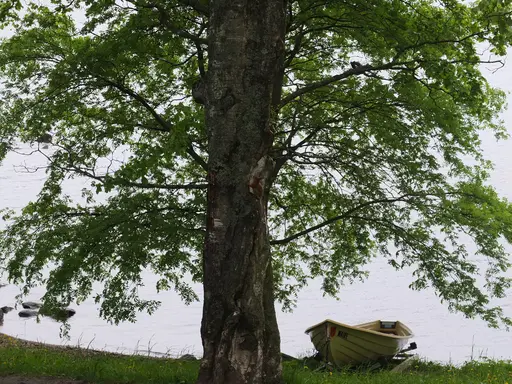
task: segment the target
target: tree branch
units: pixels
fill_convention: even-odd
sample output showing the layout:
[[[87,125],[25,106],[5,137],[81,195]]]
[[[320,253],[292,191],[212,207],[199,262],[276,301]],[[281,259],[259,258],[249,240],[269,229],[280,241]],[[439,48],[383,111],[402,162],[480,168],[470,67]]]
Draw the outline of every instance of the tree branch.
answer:
[[[131,187],[136,187],[146,189],[155,189],[178,190],[198,190],[207,188],[208,184],[204,183],[175,184],[161,184],[145,183],[133,182],[122,179],[118,179],[112,178],[114,180],[119,181],[118,185],[123,185]],[[104,177],[100,177],[100,179],[104,179]]]
[[[178,29],[173,27],[169,26],[171,31],[177,35],[181,37],[186,38],[198,44],[208,45],[208,41],[206,38],[202,38],[191,33],[187,31]]]
[[[294,45],[292,49],[289,53],[284,65],[285,68],[288,68],[294,59],[302,48],[303,44],[303,40],[305,36],[313,32],[317,32],[328,31],[333,27],[332,25],[324,26],[313,28],[306,29],[306,30],[302,29],[303,25],[300,26],[301,30],[294,36]]]
[[[300,50],[302,45],[302,40],[303,38],[306,34],[306,32],[301,31],[295,36],[294,41],[294,46],[292,50],[290,51],[289,55],[284,64],[285,69],[289,66]]]
[[[112,87],[117,89],[123,93],[131,97],[142,105],[155,119],[166,131],[171,131],[171,125],[159,115],[153,107],[151,107],[146,99],[136,92],[128,88],[122,84],[115,82],[107,78],[97,75],[93,75],[103,81],[108,85]]]
[[[405,194],[396,198],[390,199],[382,199],[374,200],[362,203],[356,206],[337,216],[331,218],[321,223],[287,237],[282,239],[270,241],[270,245],[281,245],[286,244],[298,238],[338,221],[348,217],[354,212],[365,207],[375,204],[384,203],[393,203],[399,201],[403,201],[406,197],[416,196],[409,194]]]
[[[144,4],[136,0],[135,5],[139,7],[152,9],[156,9],[160,13],[159,21],[161,25],[165,25],[170,31],[179,36],[190,40],[198,44],[208,45],[208,40],[197,35],[195,35],[185,30],[176,27],[170,23],[171,19],[166,11],[160,4],[154,3],[146,3]],[[198,0],[180,0],[181,5],[190,6],[194,9],[200,13],[204,14],[204,11],[208,12],[207,7],[203,6]]]
[[[340,74],[326,78],[326,79],[307,85],[293,92],[282,99],[279,108],[281,108],[298,97],[305,94],[313,91],[317,89],[347,78],[353,75],[365,74],[371,71],[377,71],[389,69],[394,70],[410,70],[410,68],[403,67],[410,64],[424,64],[429,62],[429,60],[412,60],[399,62],[395,59],[387,64],[379,65],[380,66],[365,65],[350,69]],[[503,60],[489,60],[483,61],[479,60],[474,62],[474,64],[499,64],[504,65]],[[446,62],[446,64],[451,64],[464,63],[469,62],[466,60],[451,60]]]
[[[313,91],[317,89],[338,81],[349,77],[353,75],[357,75],[362,74],[368,71],[381,70],[386,69],[390,69],[399,64],[394,62],[393,62],[376,67],[372,67],[371,65],[367,65],[350,69],[342,73],[325,79],[317,82],[312,83],[301,88],[283,98],[279,106],[281,108],[291,101],[302,95]]]
[[[180,29],[175,27],[169,22],[170,18],[169,16],[163,7],[157,4],[151,4],[151,6],[157,9],[161,16],[160,19],[161,24],[166,25],[170,31],[181,37],[187,38],[197,44],[208,45],[208,40],[197,35],[195,35],[185,30]],[[185,5],[192,6],[196,11],[198,7],[204,9],[198,0],[182,0],[181,3]]]
[[[487,31],[480,31],[468,35],[460,39],[448,39],[433,41],[424,41],[404,47],[398,51],[397,56],[398,56],[409,50],[417,49],[423,46],[429,45],[448,44],[458,44],[475,37],[480,37]]]
[[[110,177],[107,175],[96,175],[94,170],[88,170],[81,168],[73,163],[71,160],[72,158],[73,150],[62,145],[54,144],[54,146],[60,148],[68,153],[70,158],[69,163],[67,167],[59,166],[52,162],[50,157],[41,151],[37,151],[47,158],[51,162],[52,166],[56,167],[61,170],[67,172],[71,171],[83,176],[90,178],[104,184],[107,178],[110,178],[114,185],[119,186],[125,186],[146,189],[184,190],[195,190],[206,189],[208,185],[207,183],[199,183],[177,184],[168,184],[150,183],[134,182],[119,178],[114,177]]]
[[[203,4],[198,0],[180,0],[179,2],[183,5],[189,6],[199,13],[206,16],[209,16],[209,8],[208,6]]]
[[[368,206],[381,203],[392,203],[400,201],[404,201],[408,198],[417,197],[439,197],[441,194],[429,193],[407,193],[395,198],[379,199],[365,202],[358,205],[337,216],[331,218],[321,223],[282,239],[270,241],[270,245],[281,245],[286,244],[296,239],[340,220],[350,217],[354,217],[353,213]],[[463,196],[476,198],[477,200],[481,200],[478,196],[471,193],[456,191],[443,193],[442,196]]]
[[[196,43],[197,54],[198,62],[198,67],[200,75],[201,78],[204,79],[206,78],[206,71],[204,63],[205,63],[203,50],[200,44],[198,43]]]
[[[115,82],[107,78],[100,76],[96,75],[99,79],[103,81],[107,84],[117,89],[123,93],[131,97],[142,105],[155,119],[162,127],[162,131],[171,132],[173,126],[167,122],[148,102],[146,99],[136,92],[128,88],[122,84]],[[190,155],[202,169],[207,170],[207,163],[200,155],[196,153],[192,145],[193,144],[189,144],[185,152]]]
[[[186,151],[201,167],[202,168],[206,171],[208,170],[208,166],[206,161],[195,151],[192,144],[190,143],[188,146]]]

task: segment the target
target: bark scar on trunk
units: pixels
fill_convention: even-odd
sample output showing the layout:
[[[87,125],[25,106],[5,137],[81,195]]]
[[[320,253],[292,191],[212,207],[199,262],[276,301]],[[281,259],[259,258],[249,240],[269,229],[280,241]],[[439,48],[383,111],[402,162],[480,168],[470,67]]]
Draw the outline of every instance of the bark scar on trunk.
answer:
[[[249,189],[250,193],[254,195],[259,199],[263,196],[263,192],[265,189],[265,183],[268,179],[274,167],[275,163],[273,159],[269,155],[265,155],[259,159],[255,167],[251,171],[249,181]]]
[[[236,98],[230,88],[228,88],[225,92],[221,99],[220,104],[221,102],[221,110],[225,113],[234,106],[237,102]]]

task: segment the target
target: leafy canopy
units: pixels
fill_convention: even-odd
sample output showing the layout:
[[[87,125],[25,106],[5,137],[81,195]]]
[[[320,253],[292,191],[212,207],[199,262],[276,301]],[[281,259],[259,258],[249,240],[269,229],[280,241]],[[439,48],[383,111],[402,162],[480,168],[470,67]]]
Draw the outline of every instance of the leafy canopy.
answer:
[[[411,266],[415,269],[412,289],[431,287],[451,308],[472,317],[481,316],[493,326],[511,323],[489,299],[503,296],[511,282],[503,276],[510,264],[502,240],[512,241],[512,206],[485,183],[491,166],[480,152],[479,131],[492,130],[499,139],[507,134],[497,116],[504,107],[504,93],[490,86],[480,72],[481,63],[496,69],[511,39],[511,6],[505,1],[482,1],[469,5],[459,1],[395,0],[289,0],[282,84],[282,99],[276,117],[273,157],[276,162],[276,175],[269,203],[269,221],[277,296],[287,307],[310,278],[322,277],[325,294],[337,295],[343,282],[365,277],[364,265],[379,254],[397,269]],[[5,212],[6,228],[0,232],[0,261],[12,280],[28,289],[42,282],[47,287],[45,301],[49,306],[83,300],[92,294],[101,305],[101,316],[114,321],[133,320],[137,310],[155,311],[159,303],[137,295],[143,269],[160,275],[157,289],[176,289],[186,302],[197,298],[184,276],[201,281],[201,257],[205,228],[207,149],[203,106],[191,100],[192,85],[208,72],[208,0],[91,0],[28,2],[24,8],[18,0],[4,0],[0,6],[0,24],[12,34],[0,41],[0,159],[21,142],[32,142],[52,131],[52,149],[35,148],[47,158],[47,179],[37,199],[18,212]],[[80,176],[90,181],[79,203],[63,192],[63,181]],[[488,262],[485,287],[477,284],[478,269],[466,246],[469,241]],[[103,282],[103,292],[93,293],[92,283]],[[489,46],[488,58],[478,51]],[[119,161],[121,151],[130,155]]]

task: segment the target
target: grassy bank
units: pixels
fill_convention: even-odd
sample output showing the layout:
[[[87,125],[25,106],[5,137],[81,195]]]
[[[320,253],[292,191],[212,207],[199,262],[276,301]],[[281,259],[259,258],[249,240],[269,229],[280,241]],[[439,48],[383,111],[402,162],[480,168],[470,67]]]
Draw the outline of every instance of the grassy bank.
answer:
[[[194,383],[200,362],[124,355],[66,347],[58,347],[35,343],[26,342],[0,334],[0,383],[11,375],[20,375],[28,377],[56,377],[83,380],[96,384],[133,384],[137,383],[158,384],[183,384]],[[512,362],[485,361],[469,363],[461,367],[454,367],[422,362],[415,363],[410,370],[404,373],[380,372],[373,373],[357,372],[315,372],[298,362],[288,362],[284,364],[284,376],[286,384],[319,384],[323,383],[342,384],[357,384],[361,383],[382,384],[435,384],[463,383],[474,384],[512,384]]]

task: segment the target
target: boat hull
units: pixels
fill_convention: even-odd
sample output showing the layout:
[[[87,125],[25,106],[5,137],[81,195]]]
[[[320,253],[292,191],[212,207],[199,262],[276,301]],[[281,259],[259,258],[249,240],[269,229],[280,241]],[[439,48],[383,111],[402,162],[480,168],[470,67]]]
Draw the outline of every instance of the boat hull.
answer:
[[[412,331],[402,323],[398,321],[389,322],[377,321],[352,326],[345,324],[336,322],[328,319],[307,329],[306,333],[310,335],[312,343],[324,359],[337,366],[352,365],[374,361],[383,358],[391,358],[406,347],[413,335]]]

